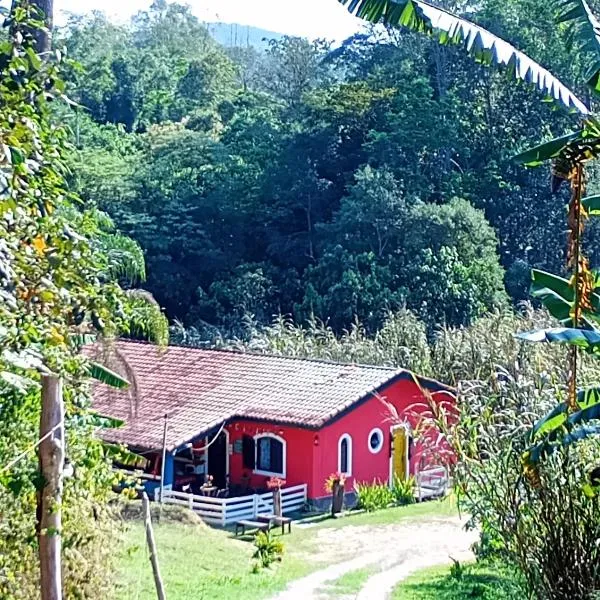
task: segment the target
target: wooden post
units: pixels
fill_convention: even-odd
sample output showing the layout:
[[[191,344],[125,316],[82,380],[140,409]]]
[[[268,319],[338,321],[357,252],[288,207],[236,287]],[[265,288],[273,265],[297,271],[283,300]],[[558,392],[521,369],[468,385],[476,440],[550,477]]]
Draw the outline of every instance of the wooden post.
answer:
[[[283,516],[282,509],[282,497],[281,488],[277,488],[273,490],[273,514],[279,517]]]
[[[143,495],[143,503],[146,538],[149,551],[153,574],[158,600],[166,600],[166,597],[160,572],[154,536],[151,519],[150,504],[147,493],[144,490]]]
[[[42,376],[42,402],[40,422],[40,437],[39,456],[40,470],[43,480],[43,487],[38,493],[38,527],[41,594],[42,600],[62,600],[61,548],[61,508],[63,484],[64,452],[64,408],[61,378],[54,376]]]

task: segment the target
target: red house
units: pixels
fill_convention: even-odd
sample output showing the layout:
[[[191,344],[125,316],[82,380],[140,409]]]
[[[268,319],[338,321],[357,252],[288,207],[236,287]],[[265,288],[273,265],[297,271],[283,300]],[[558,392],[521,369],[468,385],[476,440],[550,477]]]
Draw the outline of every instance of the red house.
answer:
[[[347,490],[353,490],[353,482],[390,481],[394,475],[404,479],[428,459],[421,443],[413,441],[411,433],[420,404],[425,403],[424,390],[440,394],[448,399],[452,389],[435,381],[399,369],[235,352],[173,347],[162,349],[142,342],[117,342],[117,350],[135,376],[130,391],[117,391],[98,385],[94,393],[94,410],[125,421],[124,427],[102,431],[102,437],[108,441],[124,444],[150,458],[149,472],[158,481],[162,468],[162,453],[165,448],[165,485],[177,488],[201,485],[207,475],[212,475],[216,487],[236,491],[265,489],[268,478],[275,476],[285,479],[288,485],[307,484],[308,498],[315,503],[325,498],[324,482],[332,472],[342,472],[348,476]]]

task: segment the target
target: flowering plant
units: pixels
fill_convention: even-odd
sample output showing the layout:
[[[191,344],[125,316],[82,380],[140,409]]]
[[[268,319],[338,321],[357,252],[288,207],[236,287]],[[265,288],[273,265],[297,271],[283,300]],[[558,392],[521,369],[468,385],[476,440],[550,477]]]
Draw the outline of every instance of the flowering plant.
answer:
[[[272,475],[267,481],[267,488],[272,490],[277,489],[279,489],[286,484],[285,480],[278,477],[273,477]]]
[[[325,491],[328,493],[332,493],[336,483],[341,486],[344,486],[346,481],[346,475],[340,472],[336,472],[329,475],[325,482]]]

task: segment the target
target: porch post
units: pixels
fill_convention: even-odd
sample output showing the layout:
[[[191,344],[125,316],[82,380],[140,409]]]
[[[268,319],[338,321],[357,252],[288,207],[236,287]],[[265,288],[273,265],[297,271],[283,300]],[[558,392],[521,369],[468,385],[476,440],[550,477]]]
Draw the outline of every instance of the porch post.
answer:
[[[174,463],[174,457],[171,452],[167,452],[165,456],[164,475],[164,481],[163,486],[169,486],[173,487],[175,474]]]

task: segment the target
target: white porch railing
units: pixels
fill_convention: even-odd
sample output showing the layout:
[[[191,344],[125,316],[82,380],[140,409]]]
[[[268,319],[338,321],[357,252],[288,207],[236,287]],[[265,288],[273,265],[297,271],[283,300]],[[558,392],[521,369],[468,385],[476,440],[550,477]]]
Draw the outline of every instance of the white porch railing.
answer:
[[[273,497],[272,492],[229,498],[216,498],[184,493],[165,489],[163,501],[166,504],[172,504],[184,506],[193,511],[209,524],[226,526],[245,519],[252,519],[261,514],[271,514],[273,510]],[[307,500],[307,484],[300,485],[281,489],[282,503],[282,514],[290,513],[302,509]],[[160,489],[155,489],[155,500],[160,501]]]
[[[416,495],[419,502],[428,498],[444,496],[448,492],[449,486],[449,476],[447,467],[443,466],[433,466],[418,471],[415,479]]]

